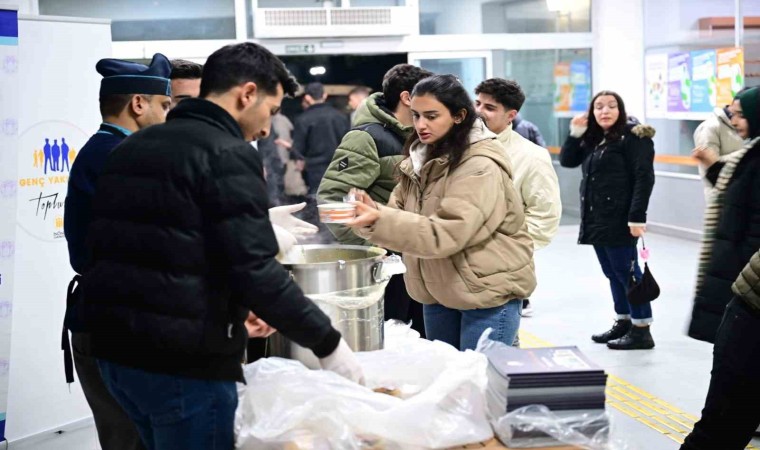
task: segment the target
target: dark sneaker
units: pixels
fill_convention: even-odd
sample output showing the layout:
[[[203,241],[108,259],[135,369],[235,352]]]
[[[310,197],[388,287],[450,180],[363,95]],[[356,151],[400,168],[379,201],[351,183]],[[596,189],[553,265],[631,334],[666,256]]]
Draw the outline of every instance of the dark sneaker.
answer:
[[[532,317],[533,315],[534,309],[533,309],[529,300],[523,300],[522,310],[521,313],[521,317]]]
[[[611,329],[605,332],[600,334],[592,335],[592,341],[599,343],[608,343],[609,341],[621,338],[627,334],[632,327],[632,323],[630,319],[621,319],[615,321]]]
[[[624,336],[619,339],[610,341],[607,344],[608,348],[618,350],[634,350],[651,349],[655,347],[655,344],[651,335],[649,326],[643,327],[632,326],[629,332]]]

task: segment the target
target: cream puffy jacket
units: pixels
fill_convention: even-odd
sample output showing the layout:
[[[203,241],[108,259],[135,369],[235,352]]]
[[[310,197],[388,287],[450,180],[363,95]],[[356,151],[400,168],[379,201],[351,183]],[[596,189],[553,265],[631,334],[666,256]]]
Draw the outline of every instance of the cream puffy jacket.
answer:
[[[714,114],[698,126],[693,135],[695,147],[707,147],[713,150],[717,155],[721,157],[743,148],[745,142],[739,135],[731,124],[729,119],[722,108],[714,108]],[[713,190],[711,183],[704,179],[705,171],[701,164],[698,168],[700,174],[704,180],[705,186],[704,190],[706,199],[709,199],[712,194]]]
[[[523,203],[528,233],[532,239],[536,250],[547,246],[555,235],[558,229],[562,212],[562,208],[558,178],[547,150],[529,141],[513,130],[511,125],[497,136],[504,147],[512,163],[514,185]]]
[[[743,148],[745,142],[734,129],[722,108],[715,108],[713,115],[698,126],[693,135],[695,146],[704,146],[710,148],[716,152],[719,156],[723,156]]]

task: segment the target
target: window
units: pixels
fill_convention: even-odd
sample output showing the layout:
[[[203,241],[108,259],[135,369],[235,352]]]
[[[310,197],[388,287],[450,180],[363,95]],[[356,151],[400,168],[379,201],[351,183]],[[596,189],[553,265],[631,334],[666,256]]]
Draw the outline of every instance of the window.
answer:
[[[522,118],[535,124],[539,129],[548,147],[561,147],[569,132],[570,113],[555,114],[555,67],[558,63],[579,64],[590,67],[591,59],[591,49],[557,49],[555,50],[538,50],[496,51],[494,57],[495,74],[504,78],[513,79],[519,83],[526,96],[526,100],[520,112]],[[504,72],[499,72],[500,67]],[[586,77],[591,77],[589,72]]]
[[[537,33],[574,32],[591,32],[591,0],[524,0],[520,1],[508,0],[420,0],[420,34]]]
[[[475,87],[479,83],[486,78],[486,62],[485,58],[473,57],[465,57],[463,58],[420,59],[416,62],[419,66],[436,74],[452,74],[458,77],[471,96],[473,96]]]
[[[132,0],[128,1],[116,0],[103,0],[96,2],[89,2],[77,0],[39,0],[39,10],[41,15],[51,15],[81,17],[104,18],[112,20],[112,40],[117,41],[222,39],[235,39],[234,0]]]

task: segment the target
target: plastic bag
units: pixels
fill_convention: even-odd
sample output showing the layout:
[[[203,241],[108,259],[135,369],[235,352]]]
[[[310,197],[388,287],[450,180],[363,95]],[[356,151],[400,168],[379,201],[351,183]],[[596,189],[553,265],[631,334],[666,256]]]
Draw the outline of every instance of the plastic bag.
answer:
[[[241,398],[236,418],[237,448],[247,450],[291,448],[345,450],[375,448],[392,449],[426,449],[447,448],[491,439],[493,432],[485,413],[486,359],[484,355],[471,351],[463,353],[444,343],[427,341],[402,332],[403,325],[394,324],[395,330],[388,337],[389,348],[381,351],[357,353],[358,358],[364,370],[367,386],[359,386],[331,372],[308,369],[296,361],[274,358],[263,359],[245,367],[247,385]],[[406,398],[374,392],[377,387]]]
[[[576,411],[567,413],[550,411],[547,407],[540,405],[531,405],[516,410],[491,422],[495,431],[500,440],[510,447],[525,448],[556,446],[558,441],[565,444],[569,444],[592,450],[634,450],[630,444],[616,439],[611,439],[611,420],[608,413],[583,413]]]
[[[412,324],[411,322],[407,324],[399,320],[392,319],[385,322],[384,327],[384,334],[385,338],[384,347],[386,349],[390,349],[403,346],[408,344],[407,339],[416,340],[420,338],[420,333],[411,328]]]
[[[585,449],[596,450],[635,450],[628,443],[610,438],[611,420],[609,413],[579,410],[553,412],[543,405],[532,405],[523,407],[506,414],[500,412],[507,411],[506,396],[508,385],[501,376],[496,375],[489,364],[488,373],[489,382],[486,393],[490,421],[497,436],[507,447],[525,448],[550,447],[565,444],[575,445]],[[480,352],[507,345],[501,342],[489,340],[490,328],[481,335],[476,350]]]

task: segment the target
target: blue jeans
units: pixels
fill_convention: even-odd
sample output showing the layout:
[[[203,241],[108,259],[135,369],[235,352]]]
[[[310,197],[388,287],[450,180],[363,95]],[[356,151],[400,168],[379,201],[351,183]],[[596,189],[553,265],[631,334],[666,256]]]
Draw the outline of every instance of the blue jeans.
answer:
[[[443,341],[463,351],[469,349],[475,349],[478,341],[483,332],[489,327],[493,329],[489,339],[512,345],[517,334],[520,322],[522,304],[522,300],[512,300],[502,306],[484,309],[460,310],[448,308],[439,304],[423,305],[424,320],[427,339]]]
[[[631,261],[635,260],[634,271],[637,279],[641,277],[642,273],[637,260],[637,250],[635,246],[612,247],[599,246],[595,245],[594,249],[604,274],[609,280],[616,313],[618,319],[631,319],[634,325],[647,325],[652,322],[652,311],[650,302],[640,305],[629,304],[627,297],[627,292],[631,266]]]
[[[102,377],[109,391],[134,422],[143,441],[148,450],[232,450],[234,446],[234,415],[237,405],[237,395],[235,382],[201,380],[143,371],[102,360],[97,360]]]

